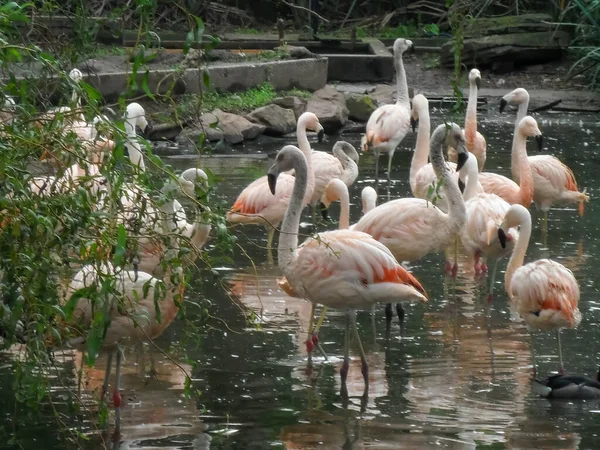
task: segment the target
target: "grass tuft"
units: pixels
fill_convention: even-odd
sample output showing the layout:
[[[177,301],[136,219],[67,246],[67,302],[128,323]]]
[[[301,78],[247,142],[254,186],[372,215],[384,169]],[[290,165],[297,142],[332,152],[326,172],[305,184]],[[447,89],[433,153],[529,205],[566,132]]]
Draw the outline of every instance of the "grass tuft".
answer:
[[[286,91],[276,91],[271,83],[265,83],[255,88],[240,92],[228,92],[224,93],[214,92],[208,92],[201,95],[196,94],[183,96],[182,100],[178,106],[179,114],[186,116],[198,113],[202,114],[216,109],[220,109],[226,112],[237,113],[246,113],[268,104],[278,97],[285,96],[295,96],[306,99],[312,96],[310,92],[294,88]]]

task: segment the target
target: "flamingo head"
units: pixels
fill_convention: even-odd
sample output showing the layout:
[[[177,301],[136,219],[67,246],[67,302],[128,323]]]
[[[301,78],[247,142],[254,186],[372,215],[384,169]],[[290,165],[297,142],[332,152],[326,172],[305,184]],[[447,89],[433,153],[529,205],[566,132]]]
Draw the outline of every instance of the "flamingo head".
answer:
[[[543,137],[542,133],[539,129],[538,125],[536,121],[533,117],[529,116],[525,116],[519,123],[518,128],[520,133],[521,133],[525,136],[532,137],[536,140],[538,151],[542,151],[543,147]]]
[[[531,216],[527,208],[519,204],[513,204],[507,211],[503,221],[498,230],[498,238],[503,249],[506,248],[506,243],[512,240],[514,236],[509,236],[508,230],[511,228],[516,228],[519,226],[524,226],[531,230]]]
[[[304,124],[305,129],[313,131],[317,133],[319,143],[322,142],[324,135],[324,129],[320,122],[318,118],[315,113],[309,112],[304,112],[298,119],[298,124]]]
[[[476,84],[474,85],[479,89],[480,89],[481,81],[481,74],[479,70],[474,68],[470,72],[468,77],[470,85]]]
[[[527,91],[523,88],[517,88],[507,94],[503,96],[500,102],[500,113],[502,113],[507,105],[517,105],[524,104],[529,102],[529,95]]]
[[[145,111],[143,107],[138,103],[133,102],[128,105],[125,113],[126,129],[129,128],[129,132],[135,132],[135,128],[138,127],[141,129],[143,134],[147,134],[151,131],[151,127],[148,122],[145,116]]]
[[[468,157],[468,151],[466,147],[466,142],[464,134],[460,126],[454,123],[447,123],[439,126],[433,133],[440,132],[445,129],[446,133],[445,144],[449,147],[456,149],[458,157],[457,162],[456,170],[459,171],[467,161]]]
[[[304,174],[306,177],[307,167],[306,159],[298,147],[291,145],[285,145],[278,153],[275,161],[269,170],[267,176],[269,188],[272,194],[275,195],[278,176],[283,172],[294,169],[296,170],[296,177],[300,177],[299,172]]]
[[[73,68],[69,73],[69,78],[76,83],[81,81],[83,79],[83,75],[81,71],[79,69],[75,68]]]
[[[414,132],[418,125],[419,119],[420,114],[429,110],[429,106],[427,98],[421,94],[414,95],[412,102],[411,113],[410,124],[411,122],[412,131]]]
[[[346,141],[337,141],[334,145],[332,151],[334,155],[339,151],[342,151],[345,155],[358,164],[359,159],[359,155],[355,147]]]
[[[415,50],[413,42],[407,39],[401,38],[399,38],[395,40],[393,47],[394,54],[399,56],[403,54],[408,51],[409,53],[413,53],[416,51]]]

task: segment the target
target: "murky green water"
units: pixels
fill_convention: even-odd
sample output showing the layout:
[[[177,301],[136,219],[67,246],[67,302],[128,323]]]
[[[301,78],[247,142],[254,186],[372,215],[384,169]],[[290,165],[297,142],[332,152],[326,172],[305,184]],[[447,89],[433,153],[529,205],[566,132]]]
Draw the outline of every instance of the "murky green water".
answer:
[[[496,286],[496,296],[490,309],[485,300],[485,283],[460,273],[456,280],[443,277],[441,255],[432,255],[410,266],[430,295],[430,304],[409,306],[403,330],[396,320],[387,331],[382,308],[376,318],[376,335],[372,332],[369,313],[359,313],[358,323],[371,367],[369,397],[365,400],[357,348],[351,348],[352,362],[348,378],[349,402],[340,398],[339,370],[342,360],[344,316],[331,311],[321,331],[321,342],[330,359],[315,357],[313,370],[308,372],[304,342],[311,304],[287,296],[276,287],[277,268],[266,264],[265,231],[257,226],[235,229],[248,256],[236,249],[234,262],[215,267],[225,280],[217,280],[207,272],[199,273],[187,294],[190,300],[210,302],[208,309],[213,318],[201,324],[200,346],[187,352],[199,364],[192,372],[194,387],[202,392],[198,405],[184,398],[184,378],[176,364],[192,369],[177,352],[172,352],[172,362],[156,353],[159,381],[140,377],[140,356],[128,355],[123,377],[126,400],[120,448],[143,449],[173,448],[252,449],[281,448],[384,449],[559,448],[577,449],[600,448],[600,402],[550,402],[533,396],[530,386],[530,339],[522,323],[512,320],[503,286],[504,261]],[[600,305],[598,291],[598,228],[600,184],[593,179],[600,173],[599,153],[600,133],[595,117],[546,116],[538,121],[545,136],[546,151],[558,156],[575,171],[580,186],[586,187],[592,199],[582,220],[574,208],[551,211],[549,249],[540,248],[539,215],[534,212],[534,232],[526,260],[551,257],[571,268],[580,282],[583,320],[578,330],[562,332],[566,369],[572,373],[593,374],[598,368]],[[0,367],[1,431],[10,432],[16,426],[23,448],[66,448],[50,410],[43,420],[19,412],[16,420],[9,365]],[[229,205],[247,184],[271,165],[270,160],[244,156],[206,159],[203,164],[226,179],[218,188],[220,198]],[[488,169],[509,175],[513,114],[482,121],[482,131],[488,142]],[[535,342],[541,374],[558,369],[555,335],[539,333]],[[408,177],[411,152],[397,150],[390,198],[409,195]],[[61,404],[61,383],[75,385],[76,357],[71,354],[58,359],[62,377],[56,377],[57,406],[67,424],[76,422]],[[351,190],[353,223],[360,216],[360,189],[373,178],[372,155],[361,156],[359,180]],[[104,360],[100,359],[96,371],[86,371],[86,402],[94,403],[91,392],[101,384]],[[166,347],[182,338],[182,322],[175,322],[158,343]],[[100,447],[100,435],[94,432],[97,417],[77,417],[91,433],[90,449]],[[180,168],[192,164],[194,160],[171,158],[167,160]],[[259,330],[245,320],[249,309],[255,312]],[[413,148],[415,135],[408,135],[402,148]],[[331,149],[334,139],[327,142],[314,148]],[[358,145],[359,136],[350,136],[345,139]],[[254,150],[273,153],[277,146]],[[192,319],[198,308],[189,308]],[[0,443],[0,448],[14,448],[8,444]]]

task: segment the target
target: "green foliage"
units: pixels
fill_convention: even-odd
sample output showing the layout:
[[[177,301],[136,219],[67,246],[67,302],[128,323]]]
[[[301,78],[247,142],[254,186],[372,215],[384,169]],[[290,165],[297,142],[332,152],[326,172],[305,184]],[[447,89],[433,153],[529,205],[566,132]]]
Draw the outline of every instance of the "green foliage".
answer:
[[[570,48],[578,58],[571,69],[571,75],[574,76],[581,73],[585,74],[595,89],[600,85],[600,0],[583,1],[579,0],[574,0],[567,10],[564,11],[564,21],[569,22],[576,27],[576,36],[574,41]]]
[[[215,92],[209,92],[198,95],[184,95],[178,106],[178,114],[184,116],[200,113],[209,112],[215,109],[220,109],[227,112],[239,113],[248,112],[259,107],[267,105],[277,97],[285,95],[292,95],[307,99],[311,94],[307,91],[296,89],[280,92],[276,91],[270,83],[263,83],[261,86],[244,91],[235,93],[227,92],[223,93]]]
[[[152,224],[140,219],[151,207],[159,210],[165,202],[172,202],[180,190],[163,190],[164,180],[176,180],[177,175],[155,155],[147,142],[139,138],[147,168],[146,173],[132,166],[126,156],[126,135],[123,115],[127,105],[142,91],[146,98],[175,103],[168,94],[156,95],[149,90],[147,65],[156,54],[148,51],[156,5],[153,0],[134,0],[133,7],[139,18],[139,41],[132,58],[133,63],[126,90],[112,107],[117,116],[98,127],[104,137],[108,136],[116,143],[113,152],[104,154],[102,163],[92,166],[92,159],[97,157],[71,128],[79,119],[89,122],[105,113],[102,96],[88,81],[73,81],[67,74],[79,60],[99,48],[93,43],[94,29],[86,27],[88,13],[83,6],[76,8],[75,37],[69,48],[58,42],[55,51],[48,51],[19,32],[15,24],[26,23],[33,12],[32,4],[11,2],[0,5],[0,56],[3,68],[3,81],[0,96],[0,313],[1,350],[25,342],[24,351],[13,362],[15,400],[34,412],[54,400],[49,379],[57,375],[51,352],[70,343],[85,347],[87,365],[94,365],[115,315],[127,316],[131,321],[143,323],[151,312],[159,322],[164,319],[160,307],[164,301],[167,280],[144,284],[143,290],[130,298],[124,297],[118,270],[134,268],[144,239],[164,247],[163,265],[173,271],[172,283],[184,289],[190,274],[185,260],[192,250],[189,240],[167,231],[161,213],[155,214]],[[210,202],[211,186],[198,182],[194,196],[184,200],[198,207],[196,215],[205,223],[212,223],[219,231],[219,251],[228,254],[235,244],[235,238],[229,235],[218,205]],[[66,288],[74,274],[84,266],[93,267],[97,275],[93,283],[68,294]],[[197,17],[190,17],[189,47],[213,38],[204,34],[204,23]],[[75,442],[84,438],[80,431],[65,424],[55,410],[58,426]],[[133,190],[135,198],[130,199],[140,213],[123,219],[127,188]],[[36,71],[24,78],[16,76],[22,69],[15,64],[25,60],[35,63]],[[83,405],[77,391],[68,386],[66,406]],[[132,306],[144,295],[150,296],[151,311],[137,310]],[[90,308],[85,320],[79,317],[78,307],[85,304]],[[53,11],[54,3],[39,2],[39,9]],[[74,162],[86,172],[78,176],[72,173]],[[108,412],[105,406],[100,408],[100,421],[106,421]],[[54,106],[69,107],[63,112],[47,112]],[[41,155],[49,155],[51,164],[39,162]],[[210,267],[210,259],[202,254],[202,261]],[[44,193],[35,193],[34,180]],[[185,304],[176,297],[176,302],[185,310]],[[214,183],[214,177],[209,173],[209,183]],[[55,50],[47,41],[43,46]],[[108,263],[116,270],[107,270]],[[186,268],[179,277],[179,268]]]

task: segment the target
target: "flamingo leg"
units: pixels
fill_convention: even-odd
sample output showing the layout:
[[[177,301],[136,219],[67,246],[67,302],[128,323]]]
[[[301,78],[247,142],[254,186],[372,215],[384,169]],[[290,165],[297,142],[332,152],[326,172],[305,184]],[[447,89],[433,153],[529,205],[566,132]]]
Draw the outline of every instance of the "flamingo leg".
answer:
[[[342,390],[346,385],[347,376],[349,368],[349,343],[350,321],[351,319],[349,315],[353,313],[350,310],[346,315],[345,337],[344,342],[344,361],[340,370],[341,381],[342,385]]]
[[[351,322],[354,335],[359,347],[359,349],[361,356],[361,360],[362,366],[361,371],[363,375],[365,386],[368,386],[368,363],[366,357],[359,334],[358,334],[356,318],[356,313],[352,310],[350,317]]]
[[[315,344],[319,350],[319,351],[326,361],[328,358],[321,345],[318,338],[318,333],[325,317],[328,308],[324,306],[322,310],[316,325],[310,334],[309,330],[309,339],[312,339],[313,344]],[[313,304],[313,310],[310,316],[314,316],[314,312],[315,304]]]
[[[392,305],[393,304],[390,303],[386,304],[385,311],[386,321],[387,323],[391,322],[391,321],[393,317]]]
[[[493,293],[496,274],[499,258],[496,258],[493,267],[491,276],[490,287],[487,300],[490,302],[493,300]]]
[[[317,206],[318,205],[314,204],[312,206],[311,204],[312,212],[312,219],[313,225],[316,225],[317,219]]]
[[[308,328],[308,332],[306,344],[306,347],[309,359],[313,349],[312,334],[314,320],[314,316],[316,307],[316,303],[311,303],[311,309]]]
[[[559,359],[560,365],[559,372],[560,374],[564,374],[564,369],[562,353],[562,348],[560,334],[560,329],[561,328],[557,329],[557,337],[558,343]]]
[[[380,156],[379,150],[374,150],[375,162],[375,183],[376,187],[378,185],[379,177],[379,154]]]
[[[542,243],[544,248],[548,247],[547,246],[548,225],[548,211],[543,211],[543,215],[544,215],[543,219],[542,232]]]
[[[115,390],[113,396],[113,400],[115,407],[115,433],[120,433],[120,418],[121,420],[120,411],[121,407],[120,380],[121,371],[122,353],[122,349],[117,347],[116,369],[116,373]]]
[[[535,378],[537,373],[537,369],[534,345],[534,340],[533,335],[534,334],[530,333],[531,339],[531,353],[533,369],[533,377]]]
[[[387,154],[389,155],[388,162],[388,170],[387,175],[388,183],[390,182],[391,178],[391,168],[394,152],[394,150],[392,150]]]
[[[275,232],[275,228],[270,226],[268,226],[267,233],[267,251],[268,261],[269,265],[274,263],[274,259],[272,251],[272,244],[274,237]]]
[[[402,304],[401,303],[397,303],[396,306],[396,311],[400,325],[402,326],[404,322],[405,315],[405,311]]]
[[[109,379],[111,370],[112,362],[113,352],[109,352],[107,359],[107,363],[104,381],[103,382],[101,394],[101,402],[104,402],[106,394],[108,390]]]

